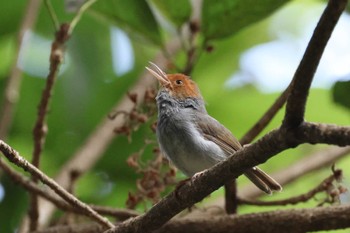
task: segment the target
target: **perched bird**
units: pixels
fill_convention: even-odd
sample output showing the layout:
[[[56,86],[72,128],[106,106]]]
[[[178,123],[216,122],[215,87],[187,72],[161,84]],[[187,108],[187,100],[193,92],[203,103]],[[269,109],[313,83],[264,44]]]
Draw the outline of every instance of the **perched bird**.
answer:
[[[151,63],[153,68],[145,67],[159,82],[161,87],[156,98],[158,110],[158,122],[156,132],[161,151],[174,165],[186,175],[190,177],[207,169],[231,155],[242,147],[238,140],[234,137],[230,131],[207,113],[203,98],[196,83],[187,76],[183,74],[165,74],[156,64]],[[270,194],[274,191],[281,191],[282,187],[271,177],[263,171],[257,167],[253,167],[244,173],[256,186],[266,193]]]

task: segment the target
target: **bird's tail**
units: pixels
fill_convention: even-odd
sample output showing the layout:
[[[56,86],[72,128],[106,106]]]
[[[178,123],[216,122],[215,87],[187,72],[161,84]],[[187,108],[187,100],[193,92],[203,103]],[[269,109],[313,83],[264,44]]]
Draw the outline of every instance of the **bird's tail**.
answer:
[[[268,194],[272,194],[273,191],[282,191],[282,186],[270,176],[258,167],[253,167],[244,173],[245,176],[254,183],[257,187],[263,191]]]

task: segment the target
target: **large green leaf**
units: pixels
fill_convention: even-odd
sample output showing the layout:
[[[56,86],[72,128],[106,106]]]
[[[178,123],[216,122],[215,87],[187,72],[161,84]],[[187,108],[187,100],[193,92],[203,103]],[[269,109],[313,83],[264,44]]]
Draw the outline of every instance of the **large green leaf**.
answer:
[[[227,37],[235,33],[241,29],[266,17],[282,5],[288,1],[286,0],[223,0],[219,1],[215,0],[204,0],[202,8],[202,31],[206,39],[218,39],[222,38]]]
[[[158,25],[146,1],[132,0],[125,1],[123,0],[102,0],[94,4],[91,10],[99,16],[106,19],[129,32],[136,34],[143,37],[156,44],[161,44],[161,38],[159,30]]]
[[[190,18],[192,9],[189,0],[153,0],[154,3],[161,12],[165,17],[176,25],[176,27],[181,27],[183,23],[187,22]]]
[[[338,83],[337,81],[333,87],[333,98],[334,102],[335,102],[350,110],[350,81],[339,81]]]

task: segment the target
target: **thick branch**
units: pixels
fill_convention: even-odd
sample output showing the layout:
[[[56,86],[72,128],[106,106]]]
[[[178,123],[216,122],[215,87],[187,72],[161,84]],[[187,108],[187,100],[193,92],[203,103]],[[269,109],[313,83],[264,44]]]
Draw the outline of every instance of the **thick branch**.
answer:
[[[209,220],[207,219],[197,219],[173,220],[155,232],[160,233],[190,232],[193,233],[225,233],[229,232],[242,233],[281,233],[285,232],[292,233],[300,233],[314,231],[338,229],[342,229],[350,227],[350,205],[341,205],[339,206],[320,207],[308,209],[294,209],[282,210],[243,215],[215,217]]]
[[[0,149],[4,156],[11,162],[15,164],[31,174],[31,175],[36,177],[39,180],[50,187],[53,191],[63,198],[63,199],[76,208],[82,211],[85,211],[88,216],[95,221],[96,221],[106,228],[113,227],[113,224],[108,221],[108,219],[104,218],[97,213],[87,205],[79,200],[60,186],[52,179],[47,176],[42,172],[22,157],[18,153],[18,152],[13,149],[7,144],[0,140]]]
[[[347,0],[330,0],[318,23],[316,28],[308,45],[304,55],[294,75],[291,92],[287,102],[285,117],[283,125],[289,128],[294,128],[303,122],[304,115],[307,98],[313,77],[327,43],[337,23],[340,16],[344,10],[347,4]]]

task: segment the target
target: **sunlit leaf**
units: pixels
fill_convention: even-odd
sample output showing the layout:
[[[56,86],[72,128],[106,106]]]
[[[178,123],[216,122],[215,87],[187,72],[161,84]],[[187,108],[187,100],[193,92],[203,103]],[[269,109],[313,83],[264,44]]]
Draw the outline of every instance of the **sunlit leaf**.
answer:
[[[335,102],[346,108],[350,110],[350,81],[339,81],[338,83],[337,81],[333,87],[333,98],[334,102]]]
[[[264,18],[268,16],[285,3],[288,1],[286,0],[223,0],[219,1],[215,0],[204,0],[202,10],[202,30],[204,35],[206,39],[217,39],[227,37],[235,33],[241,29]]]
[[[141,36],[158,45],[161,43],[161,39],[159,30],[158,25],[146,1],[130,0],[126,1],[120,0],[102,0],[104,1],[99,1],[95,4],[93,6],[91,10],[99,17],[105,18],[110,22],[123,29],[131,33]]]
[[[189,1],[190,0],[153,0],[154,3],[164,16],[178,27],[182,26],[182,24],[188,21],[191,15],[191,10],[192,12],[191,5]]]

